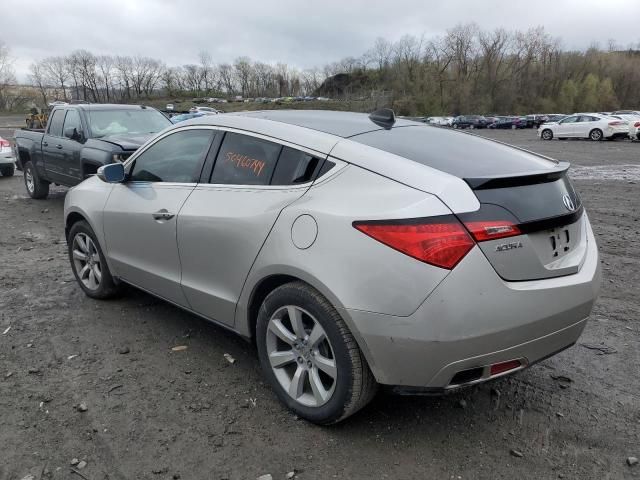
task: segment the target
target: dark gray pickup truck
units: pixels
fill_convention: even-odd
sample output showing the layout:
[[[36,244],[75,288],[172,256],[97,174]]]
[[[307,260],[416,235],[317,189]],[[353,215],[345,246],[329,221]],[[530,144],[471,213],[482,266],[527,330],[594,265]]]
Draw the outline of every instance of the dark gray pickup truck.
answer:
[[[46,129],[42,130],[21,129],[15,132],[16,163],[18,168],[24,171],[25,186],[30,196],[37,199],[47,198],[50,183],[67,186],[73,186],[95,173],[100,166],[126,159],[149,138],[154,134],[173,124],[160,112],[150,107],[134,105],[79,104],[57,106],[51,112]]]

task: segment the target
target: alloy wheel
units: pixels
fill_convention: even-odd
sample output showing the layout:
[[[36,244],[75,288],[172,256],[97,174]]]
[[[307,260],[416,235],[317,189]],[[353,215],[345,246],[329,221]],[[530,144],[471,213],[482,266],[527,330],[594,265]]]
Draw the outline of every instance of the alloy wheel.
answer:
[[[338,376],[336,358],[327,334],[321,324],[308,312],[297,306],[288,305],[278,309],[269,319],[266,336],[266,350],[273,373],[282,387],[296,402],[309,407],[320,407],[330,400],[335,390]]]
[[[35,188],[34,179],[31,169],[30,168],[26,170],[25,175],[25,183],[27,188],[30,193],[33,193]]]
[[[602,137],[602,133],[598,130],[593,130],[590,136],[592,140],[597,141],[601,139]]]
[[[79,278],[83,285],[90,290],[96,290],[100,287],[100,283],[102,279],[102,268],[99,254],[95,244],[89,235],[83,233],[79,233],[73,238],[72,249],[74,267]]]

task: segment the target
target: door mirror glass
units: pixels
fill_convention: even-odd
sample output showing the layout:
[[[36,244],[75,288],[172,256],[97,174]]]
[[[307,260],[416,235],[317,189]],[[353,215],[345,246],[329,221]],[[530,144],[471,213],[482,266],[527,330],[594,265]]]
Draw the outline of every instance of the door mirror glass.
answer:
[[[125,179],[125,169],[123,163],[114,163],[99,167],[97,171],[97,176],[103,181],[109,183],[122,183]]]

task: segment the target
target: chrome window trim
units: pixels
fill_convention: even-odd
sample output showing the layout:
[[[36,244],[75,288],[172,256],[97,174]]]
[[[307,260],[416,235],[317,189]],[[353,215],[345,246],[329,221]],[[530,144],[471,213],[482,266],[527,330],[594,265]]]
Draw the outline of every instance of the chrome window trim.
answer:
[[[169,130],[154,138],[131,155],[124,163],[125,169],[139,156],[156,143],[170,135],[183,131],[192,130],[211,130],[223,132],[236,133],[256,138],[274,143],[291,148],[328,161],[331,161],[337,165],[328,172],[322,177],[322,181],[331,177],[347,165],[347,163],[334,158],[329,159],[329,155],[316,150],[299,145],[291,142],[267,135],[247,130],[237,128],[211,125],[188,125]],[[200,187],[213,187],[218,190],[221,189],[246,190],[250,191],[261,190],[287,190],[306,189],[314,184],[314,180],[303,184],[281,185],[261,185],[206,183],[202,182],[194,183],[158,182],[130,182],[133,184],[156,184],[169,185],[169,184],[186,186],[193,185]]]

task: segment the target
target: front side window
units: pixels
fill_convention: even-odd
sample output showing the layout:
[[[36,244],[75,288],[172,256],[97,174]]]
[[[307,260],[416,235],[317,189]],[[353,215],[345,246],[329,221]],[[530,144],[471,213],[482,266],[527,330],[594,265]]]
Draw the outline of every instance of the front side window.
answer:
[[[65,112],[62,108],[54,111],[50,121],[48,132],[49,135],[61,137],[62,135],[63,119],[64,121]]]
[[[64,122],[63,134],[64,132],[65,134],[68,130],[73,129],[78,133],[82,131],[80,115],[77,110],[68,110]]]
[[[163,138],[151,146],[135,159],[129,177],[130,181],[194,183],[199,180],[203,161],[206,155],[215,132],[211,130],[198,130],[194,129],[177,132]]]
[[[282,147],[278,144],[257,138],[235,133],[227,133],[217,156],[210,183],[215,184],[248,185],[269,185]]]

